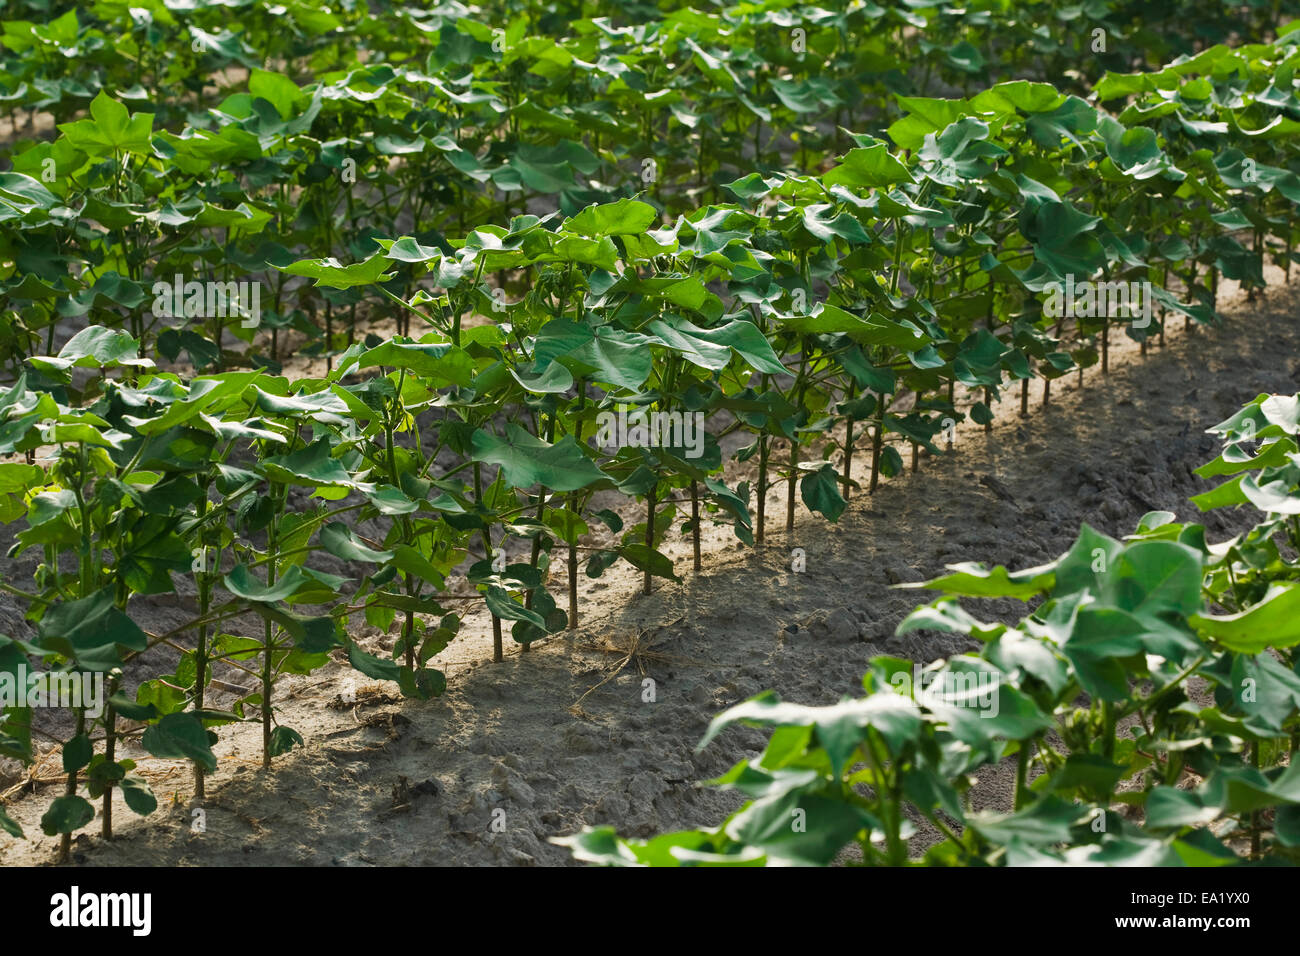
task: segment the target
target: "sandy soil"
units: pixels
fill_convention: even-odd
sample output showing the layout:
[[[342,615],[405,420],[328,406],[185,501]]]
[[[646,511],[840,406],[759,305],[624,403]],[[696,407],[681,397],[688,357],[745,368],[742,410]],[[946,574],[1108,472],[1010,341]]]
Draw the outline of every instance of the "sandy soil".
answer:
[[[438,660],[450,683],[442,699],[403,702],[392,685],[368,683],[339,663],[286,684],[280,721],[303,732],[307,747],[277,760],[270,774],[260,770],[259,728],[222,728],[218,769],[203,805],[193,805],[190,769],[184,762],[145,758],[141,767],[160,797],[160,809],[147,819],[115,807],[116,840],[104,844],[95,825],[76,839],[76,862],[88,865],[565,864],[569,855],[546,840],[588,824],[613,824],[632,837],[719,822],[740,800],[696,785],[762,748],[761,731],[732,729],[699,756],[693,751],[712,714],[767,687],[800,702],[826,704],[858,693],[868,658],[884,652],[923,662],[969,649],[961,639],[935,635],[892,636],[898,622],[926,593],[891,590],[891,584],[934,576],[948,563],[970,560],[1036,565],[1066,550],[1083,520],[1114,536],[1128,533],[1147,510],[1167,509],[1185,520],[1201,520],[1186,498],[1209,486],[1190,471],[1214,455],[1215,442],[1203,431],[1261,391],[1295,391],[1300,381],[1300,331],[1290,290],[1277,284],[1261,302],[1245,304],[1225,283],[1226,324],[1186,335],[1172,318],[1168,346],[1142,359],[1126,338],[1107,378],[1095,370],[1055,382],[1047,409],[1035,384],[1030,418],[1017,417],[1018,395],[1008,395],[991,436],[973,425],[959,431],[955,454],[922,460],[921,473],[885,482],[873,497],[857,494],[837,526],[802,513],[792,536],[784,532],[784,488],[773,489],[768,506],[768,541],[756,550],[739,545],[728,527],[707,530],[703,573],[691,575],[689,541],[668,546],[684,583],[659,582],[651,596],[639,595],[640,575],[626,566],[582,583],[583,626],[491,665],[488,619],[479,615]],[[38,819],[56,790],[39,783],[9,795],[7,810],[24,825],[30,839],[0,844],[0,864],[51,862],[58,841],[40,834]],[[1007,809],[1013,774],[1000,766],[980,780],[975,806]],[[173,597],[141,604],[151,630],[186,619],[186,600]],[[1215,540],[1253,523],[1253,514],[1204,517]],[[12,605],[0,601],[0,632],[26,630]],[[364,628],[357,634],[369,649],[391,648],[393,639]],[[1019,604],[991,605],[989,616],[1016,617]],[[789,570],[794,547],[805,549],[806,572]],[[57,754],[35,776],[55,781]],[[921,823],[914,848],[932,838]],[[552,587],[563,594],[562,571]]]

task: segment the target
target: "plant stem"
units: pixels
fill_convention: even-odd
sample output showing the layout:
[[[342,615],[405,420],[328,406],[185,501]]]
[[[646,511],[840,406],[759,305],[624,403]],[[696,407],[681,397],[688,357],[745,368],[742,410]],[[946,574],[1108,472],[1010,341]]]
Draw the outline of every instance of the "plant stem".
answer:
[[[70,861],[72,833],[68,833],[61,834],[58,862],[66,863]],[[65,797],[75,797],[77,790],[78,772],[74,770],[68,773],[65,789]],[[83,709],[77,709],[76,735],[81,736],[85,731],[86,717]]]
[[[648,550],[652,552],[654,547],[656,491],[656,486],[651,486],[646,495],[647,507],[647,513],[645,537],[645,543]],[[650,564],[651,555],[647,554],[646,559],[647,563],[644,573],[644,595],[651,595],[652,581],[652,574]]]
[[[854,444],[854,420],[850,415],[846,422],[846,436],[845,440],[842,482],[844,486],[843,498],[848,501],[851,491],[851,473]],[[853,401],[856,393],[856,382],[851,380],[846,400]]]
[[[578,557],[578,549],[573,521],[578,512],[580,497],[575,491],[570,495],[567,521],[569,542],[568,551],[568,577],[569,629],[576,629],[579,620],[577,579]],[[584,410],[586,399],[586,380],[580,377],[576,382],[579,414]],[[581,448],[583,444],[582,421],[580,417],[575,424],[574,434],[575,442]]]
[[[200,570],[197,581],[198,585],[199,619],[195,652],[196,675],[195,680],[194,707],[197,712],[204,709],[208,662],[208,624],[206,619],[210,611],[212,582],[207,573],[207,552],[200,536]],[[194,777],[195,799],[202,800],[205,796],[205,768],[197,760],[194,764]],[[197,516],[201,524],[207,512],[210,476],[206,474],[201,484],[201,493],[197,507]]]
[[[493,663],[499,663],[503,661],[503,646],[501,620],[497,615],[492,614],[493,642]],[[474,462],[473,473],[475,501],[481,505],[482,493],[481,466],[479,462]],[[482,531],[482,538],[484,546],[486,560],[492,561],[494,554],[490,531],[485,527]]]
[[[1017,760],[1013,806],[1013,811],[1019,811],[1024,807],[1027,787],[1027,773],[1029,761],[1029,741],[1020,741],[1020,748],[1017,755]]]
[[[874,494],[878,485],[880,466],[880,461],[883,445],[883,427],[885,403],[885,398],[882,393],[878,398],[872,440],[872,456],[871,473],[868,494]]]
[[[263,767],[269,769],[271,764],[273,672],[275,640],[275,630],[271,620],[266,620],[264,627],[264,645],[262,681],[262,719]],[[274,587],[277,577],[277,569],[278,525],[283,507],[283,500],[276,483],[272,483],[270,491],[272,499],[275,503],[275,512],[268,527],[268,545],[267,584],[268,588]]]
[[[542,523],[545,516],[546,490],[543,486],[539,490],[536,500],[536,518],[538,525]],[[533,537],[530,560],[531,567],[536,571],[539,563],[541,547],[541,536],[540,532]],[[545,431],[545,440],[548,444],[554,441],[555,418],[551,416],[548,421]],[[525,608],[531,610],[533,606],[534,596],[534,589],[529,588],[525,596]],[[531,642],[525,641],[522,648],[522,652],[529,652]]]
[[[1262,819],[1261,811],[1257,809],[1251,812],[1251,858],[1258,860],[1261,856],[1261,841]],[[1255,741],[1251,747],[1252,764],[1257,771],[1261,766],[1260,741]]]
[[[115,762],[116,734],[116,716],[114,708],[110,705],[105,707],[105,753],[106,763],[111,765]],[[104,840],[113,840],[112,825],[112,798],[114,786],[112,782],[108,782],[105,787],[102,797],[102,822],[101,835]]]
[[[876,731],[868,728],[864,749],[868,755],[876,780],[874,788],[877,793],[882,820],[884,824],[889,864],[891,866],[902,866],[906,861],[906,848],[901,839],[901,813],[892,788],[884,773],[885,760],[876,754]]]
[[[698,483],[696,479],[691,479],[690,488],[692,511],[693,569],[698,574],[701,570],[701,539]]]
[[[799,444],[797,440],[792,438],[790,442],[790,459],[789,463],[790,471],[787,492],[787,503],[786,530],[787,534],[793,534],[794,528],[796,493],[798,470]]]

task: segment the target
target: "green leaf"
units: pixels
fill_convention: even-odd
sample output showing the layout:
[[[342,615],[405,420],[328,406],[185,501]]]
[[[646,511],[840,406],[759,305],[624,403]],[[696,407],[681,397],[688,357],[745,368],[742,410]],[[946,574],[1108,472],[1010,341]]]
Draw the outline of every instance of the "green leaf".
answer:
[[[93,820],[95,811],[89,801],[77,795],[62,795],[55,798],[41,819],[42,831],[48,836],[73,833]]]
[[[1261,483],[1255,475],[1245,475],[1240,479],[1239,489],[1248,501],[1261,511],[1269,514],[1288,515],[1300,515],[1300,492],[1293,482],[1281,479]]]
[[[1035,845],[1051,845],[1071,842],[1071,828],[1091,815],[1091,810],[1087,807],[1065,801],[1054,795],[1040,800],[1027,809],[1008,815],[977,813],[968,817],[968,824],[985,839],[995,844],[1004,844],[1015,841]]]
[[[59,129],[72,145],[86,153],[96,157],[123,153],[132,153],[144,156],[150,155],[153,114],[141,112],[129,117],[126,107],[111,98],[101,89],[90,104],[90,118],[60,125]]]
[[[841,185],[849,187],[885,187],[915,182],[905,164],[890,154],[886,145],[882,143],[868,147],[856,148],[845,155],[841,164],[822,176],[822,181],[827,186]]]
[[[25,836],[21,826],[6,813],[3,807],[0,807],[0,830],[5,832],[17,839],[23,839]]]
[[[211,749],[207,730],[197,716],[191,712],[166,714],[155,724],[146,729],[141,741],[142,746],[155,757],[188,759],[200,764],[210,773],[215,772],[217,764],[216,758]]]
[[[278,395],[267,392],[255,385],[250,389],[254,407],[263,412],[287,416],[303,416],[317,421],[343,425],[350,413],[350,407],[344,400],[330,390],[290,395]]]
[[[988,662],[977,657],[960,656],[951,658],[938,669],[922,671],[922,686],[914,690],[920,704],[943,721],[955,737],[975,747],[984,747],[997,738],[1026,740],[1051,727],[1051,717],[1040,710],[1030,698],[1012,686],[998,669]]]
[[[553,444],[547,444],[513,423],[507,423],[505,438],[499,437],[484,429],[475,430],[472,441],[472,460],[500,466],[512,488],[523,490],[538,484],[553,491],[576,491],[608,477],[585,455],[571,435]]]
[[[646,346],[652,339],[645,336],[606,326],[596,329],[565,319],[557,319],[548,323],[537,336],[534,357],[539,371],[544,371],[549,362],[558,361],[575,377],[585,377],[594,382],[611,384],[634,390],[639,388],[649,377],[653,367],[653,356]]]
[[[1050,564],[1017,572],[1009,572],[1003,565],[990,569],[973,561],[946,566],[952,573],[921,583],[899,585],[899,587],[937,589],[949,594],[984,598],[1005,597],[1027,600],[1051,590],[1056,579]]]
[[[772,374],[782,374],[786,371],[774,352],[770,343],[757,326],[745,319],[736,319],[718,327],[702,329],[681,320],[673,324],[678,331],[705,341],[731,349],[757,371]]]
[[[70,602],[60,602],[49,607],[40,623],[38,645],[45,649],[55,651],[75,660],[80,666],[92,671],[109,671],[121,664],[118,648],[142,652],[147,646],[148,638],[127,614],[114,605],[116,587],[109,586],[87,597]]]
[[[838,777],[853,752],[864,738],[868,726],[877,730],[891,750],[896,750],[919,733],[922,725],[921,713],[912,700],[891,692],[878,693],[859,700],[845,700],[832,706],[816,707],[782,702],[773,692],[769,691],[728,709],[714,718],[696,750],[701,751],[726,728],[736,723],[780,727],[812,727],[820,744],[831,759],[832,771]]]
[[[1244,471],[1285,466],[1289,456],[1299,450],[1295,442],[1289,439],[1272,441],[1253,456],[1244,449],[1243,445],[1234,443],[1227,446],[1221,455],[1212,461],[1194,470],[1194,474],[1206,478],[1239,473]]]
[[[545,618],[533,611],[526,608],[520,603],[512,599],[508,591],[494,585],[489,587],[485,595],[485,603],[491,613],[497,617],[506,620],[525,621],[545,630],[547,626]]]
[[[1236,689],[1234,710],[1242,715],[1245,726],[1254,733],[1264,737],[1284,735],[1283,725],[1300,705],[1300,676],[1280,663],[1270,654],[1262,653],[1254,656],[1239,654],[1233,657],[1230,686]]]
[[[290,751],[294,745],[305,746],[304,740],[300,733],[288,727],[278,726],[272,730],[268,750],[270,757],[279,756]]]
[[[60,200],[36,179],[18,172],[0,172],[0,197],[26,212],[39,208],[50,209],[60,204]],[[23,277],[21,285],[8,289],[7,294],[14,297],[40,299],[58,297],[57,290],[40,282],[35,275],[28,273]]]
[[[897,100],[905,115],[888,128],[888,135],[902,149],[917,150],[924,144],[925,136],[944,129],[962,116],[968,114],[971,108],[965,100],[951,99],[896,96]]]
[[[29,359],[32,365],[44,371],[53,372],[62,372],[70,368],[114,368],[128,366],[151,368],[154,364],[150,359],[139,357],[139,342],[126,332],[99,326],[90,326],[76,334],[61,350],[57,357],[45,356],[35,356]]]
[[[1050,83],[1013,80],[997,84],[971,98],[971,106],[980,112],[991,111],[1010,114],[1016,110],[1027,113],[1044,113],[1056,110],[1066,101],[1066,95],[1061,93]]]
[[[1224,507],[1246,504],[1249,500],[1241,489],[1242,482],[1246,476],[1240,475],[1217,486],[1210,491],[1194,496],[1189,499],[1200,511],[1204,512]]]
[[[90,762],[93,755],[93,748],[90,738],[87,734],[78,734],[64,744],[62,756],[63,769],[65,773],[74,773],[87,766]]]
[[[354,642],[350,642],[348,648],[349,661],[354,668],[370,678],[379,680],[398,681],[400,674],[400,669],[396,661],[383,659],[361,650]]]
[[[1093,594],[1100,593],[1105,586],[1108,570],[1114,567],[1125,546],[1112,538],[1096,531],[1087,524],[1082,524],[1079,536],[1068,552],[1056,562],[1053,594],[1058,597],[1089,589]]]
[[[1189,621],[1199,632],[1212,638],[1227,649],[1243,654],[1256,655],[1270,648],[1288,648],[1300,643],[1300,584],[1276,584],[1271,586],[1263,599],[1241,612],[1226,615],[1196,614],[1190,616]]]
[[[336,486],[362,491],[372,491],[376,487],[372,484],[356,481],[339,459],[334,458],[328,438],[323,437],[296,452],[285,455],[269,457],[263,460],[262,469],[274,480],[289,484],[305,485],[309,487]]]
[[[1168,613],[1183,618],[1202,609],[1201,585],[1202,561],[1201,554],[1189,546],[1171,541],[1144,541],[1128,545],[1115,559],[1102,580],[1101,599],[1118,607],[1139,614],[1156,616]]]
[[[395,552],[374,550],[365,545],[357,535],[343,522],[333,522],[323,527],[320,533],[320,543],[329,553],[344,560],[371,563],[383,563],[392,559]]]
[[[1081,753],[1072,753],[1066,759],[1064,766],[1051,777],[1050,786],[1053,791],[1067,791],[1078,790],[1088,799],[1101,799],[1112,793],[1116,785],[1126,772],[1126,768],[1095,754]]]
[[[805,475],[800,484],[801,497],[804,503],[810,510],[820,513],[832,522],[836,522],[845,509],[847,504],[840,492],[839,477],[832,464],[828,462],[820,468]]]
[[[310,581],[298,565],[290,565],[282,570],[281,575],[273,586],[268,586],[256,579],[247,565],[239,564],[223,577],[224,586],[233,595],[248,601],[263,603],[274,603],[287,600]]]
[[[157,709],[151,704],[142,705],[120,693],[116,693],[109,698],[109,703],[117,715],[127,720],[146,722],[153,720],[159,716]]]
[[[147,781],[143,778],[134,774],[128,774],[120,782],[118,786],[128,807],[138,815],[150,815],[157,807],[157,801]]]
[[[874,312],[863,318],[830,304],[823,304],[815,315],[785,317],[782,321],[783,325],[793,330],[809,334],[841,333],[847,335],[859,344],[886,347],[902,351],[915,351],[929,344],[931,338],[910,321],[897,322]]]
[[[842,799],[835,799],[813,793],[797,792],[754,801],[729,819],[723,829],[728,837],[744,845],[761,849],[772,864],[783,865],[825,866],[830,864],[838,854],[860,831],[873,828],[874,819],[866,810]],[[797,818],[803,822],[802,829],[792,825]]]
[[[619,550],[621,555],[638,570],[643,571],[649,570],[652,575],[676,581],[681,580],[675,573],[671,560],[667,556],[643,543],[633,542],[622,546]]]
[[[621,199],[613,203],[593,204],[565,221],[561,227],[561,231],[594,237],[621,235],[635,235],[643,233],[658,221],[659,215],[654,207],[638,200]]]
[[[300,261],[278,268],[286,274],[313,278],[316,285],[339,289],[348,289],[356,286],[371,285],[392,279],[392,274],[384,271],[392,262],[381,253],[376,253],[365,260],[346,266],[333,258]]]
[[[289,119],[294,113],[296,103],[301,93],[297,85],[288,77],[282,74],[254,68],[249,77],[248,83],[250,93],[254,96],[263,98],[272,103],[282,119]]]
[[[468,353],[445,342],[405,342],[392,339],[362,353],[357,358],[357,368],[368,368],[378,366],[408,369],[428,379],[432,379],[436,385],[451,384],[469,386],[473,380],[474,370],[473,362]],[[348,366],[340,365],[341,370],[345,371]]]

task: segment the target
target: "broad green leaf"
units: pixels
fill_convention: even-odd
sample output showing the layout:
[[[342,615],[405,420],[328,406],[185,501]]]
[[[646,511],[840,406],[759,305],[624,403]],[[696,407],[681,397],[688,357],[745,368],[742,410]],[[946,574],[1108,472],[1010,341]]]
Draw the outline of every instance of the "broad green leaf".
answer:
[[[392,274],[384,272],[393,261],[378,253],[361,262],[345,265],[333,258],[299,261],[283,267],[276,266],[288,275],[302,276],[314,279],[316,285],[339,289],[376,284],[392,278]]]
[[[142,652],[147,646],[148,638],[127,614],[114,605],[116,587],[109,586],[84,598],[69,602],[59,602],[49,606],[40,622],[38,643],[42,648],[58,652],[78,662],[81,667],[93,671],[108,671],[121,665],[118,648]]]
[[[335,486],[370,492],[375,486],[370,483],[357,481],[340,460],[333,457],[329,440],[323,437],[298,451],[283,455],[269,457],[263,460],[262,469],[273,480],[288,484],[304,485],[310,487]]]
[[[714,718],[696,749],[702,750],[725,729],[735,723],[774,727],[789,726],[809,726],[814,728],[819,742],[831,758],[833,772],[837,775],[864,737],[866,728],[871,727],[878,731],[891,749],[898,749],[921,730],[922,718],[915,702],[891,692],[878,693],[862,699],[845,701],[831,706],[817,707],[781,702],[772,691],[766,693],[730,708]]]
[[[553,444],[547,444],[513,423],[507,423],[505,437],[499,437],[484,429],[477,430],[472,438],[473,460],[501,466],[511,487],[523,490],[538,484],[553,491],[576,491],[606,477],[594,463],[584,455],[572,436],[566,436]]]
[[[804,503],[810,510],[820,513],[832,522],[836,522],[845,509],[846,503],[839,488],[840,478],[832,464],[828,462],[820,468],[805,475],[800,483],[801,496]]]
[[[141,745],[154,757],[188,759],[200,764],[211,774],[216,771],[216,758],[211,749],[207,731],[198,717],[190,712],[167,714],[156,723],[147,728],[141,740]]]
[[[29,359],[31,364],[42,370],[60,372],[70,368],[115,368],[125,366],[148,368],[154,365],[152,361],[139,355],[139,343],[126,332],[99,326],[90,326],[76,334],[61,350],[57,357],[39,356]]]
[[[90,118],[60,125],[59,129],[72,145],[90,155],[101,156],[129,153],[145,156],[150,154],[153,113],[139,113],[129,116],[126,107],[107,95],[104,90],[100,90],[90,104]]]
[[[144,778],[134,774],[127,774],[119,783],[119,788],[128,807],[138,815],[149,815],[157,809],[157,800],[149,784]]]
[[[637,200],[621,199],[613,203],[593,204],[565,221],[561,227],[562,231],[593,237],[620,235],[635,235],[643,233],[649,229],[658,221],[659,215],[653,206]]]
[[[873,146],[853,149],[845,155],[841,164],[822,176],[822,181],[828,186],[841,185],[853,188],[880,188],[915,181],[904,164],[890,153],[887,147],[882,143]]]
[[[1230,650],[1243,654],[1259,654],[1269,648],[1288,648],[1300,643],[1300,584],[1274,584],[1263,599],[1241,612],[1226,615],[1194,614],[1188,619],[1196,629]]]
[[[352,529],[342,522],[333,522],[320,529],[320,543],[329,553],[344,560],[371,563],[383,563],[392,559],[394,552],[373,549],[364,544]]]
[[[48,837],[68,833],[72,833],[90,823],[95,814],[94,807],[83,797],[76,795],[60,795],[54,799],[41,819],[42,830]]]

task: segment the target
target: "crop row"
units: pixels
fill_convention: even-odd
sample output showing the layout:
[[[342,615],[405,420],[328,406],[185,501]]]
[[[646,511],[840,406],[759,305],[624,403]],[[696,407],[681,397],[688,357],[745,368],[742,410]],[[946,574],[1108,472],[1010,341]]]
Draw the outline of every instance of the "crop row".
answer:
[[[864,5],[842,12],[772,3],[709,13],[679,11],[625,27],[603,18],[576,21],[569,36],[556,36],[567,9],[394,9],[376,18],[362,6],[340,10],[248,2],[59,5],[62,16],[4,23],[0,89],[14,116],[54,120],[63,135],[15,144],[12,165],[54,196],[51,217],[0,241],[0,306],[9,314],[0,360],[17,365],[28,355],[53,349],[57,324],[73,316],[112,327],[147,300],[156,281],[174,276],[226,282],[256,276],[295,258],[295,249],[347,259],[365,256],[400,223],[421,243],[442,248],[472,227],[541,207],[568,213],[643,191],[672,216],[729,198],[724,185],[749,172],[820,172],[851,143],[843,129],[881,132],[905,114],[930,114],[934,98],[997,76],[1006,57],[1078,94],[1104,73],[1193,53],[1206,37],[1262,35],[1267,26],[1233,6],[1199,7],[1186,28],[1177,4],[1092,3],[1063,12],[1032,4],[1013,15],[1002,2],[919,11],[912,4]],[[329,357],[355,340],[359,299],[343,290],[305,294],[269,280],[258,320],[268,339],[221,314],[191,330],[137,314],[131,329],[144,347],[187,358],[200,370],[280,363],[282,336],[307,339],[297,350]],[[128,127],[107,135],[82,116],[101,93],[135,113]],[[31,215],[16,181],[16,210]],[[238,338],[253,355],[225,351]],[[109,124],[128,122],[113,108]]]

